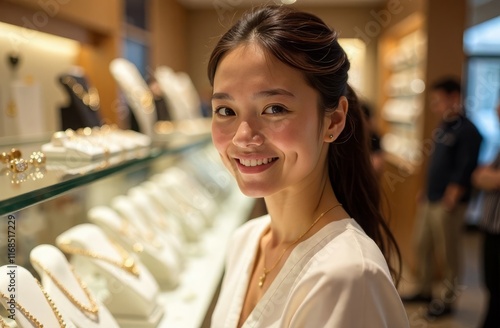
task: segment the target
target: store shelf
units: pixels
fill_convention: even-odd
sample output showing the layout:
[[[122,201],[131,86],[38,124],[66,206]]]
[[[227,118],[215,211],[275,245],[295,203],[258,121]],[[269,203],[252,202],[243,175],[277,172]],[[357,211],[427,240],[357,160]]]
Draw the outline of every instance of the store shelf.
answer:
[[[68,191],[122,171],[129,168],[144,166],[165,155],[174,155],[192,148],[207,144],[211,139],[207,136],[185,141],[178,143],[170,143],[165,145],[153,145],[152,147],[135,150],[127,153],[98,161],[75,161],[70,158],[65,161],[47,161],[46,165],[34,171],[30,170],[18,174],[12,173],[6,165],[0,169],[0,184],[2,192],[0,194],[0,216],[11,213],[47,200]],[[29,143],[19,143],[14,146],[19,149],[25,154],[29,154],[33,151],[39,151],[43,142],[31,142]],[[8,151],[12,145],[2,141],[0,151]]]
[[[381,75],[382,95],[380,99],[380,117],[384,126],[382,148],[396,159],[402,159],[396,165],[404,167],[408,166],[405,162],[411,163],[417,157],[421,142],[423,128],[422,126],[425,103],[424,97],[426,88],[425,69],[426,62],[425,57],[427,45],[427,40],[423,27],[423,21],[418,14],[401,22],[381,39],[380,53],[382,73]]]

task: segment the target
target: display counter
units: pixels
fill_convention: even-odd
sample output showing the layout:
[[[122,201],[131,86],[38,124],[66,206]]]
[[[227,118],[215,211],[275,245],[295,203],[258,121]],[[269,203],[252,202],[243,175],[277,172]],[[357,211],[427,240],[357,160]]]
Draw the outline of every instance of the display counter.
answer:
[[[148,146],[95,160],[84,161],[69,157],[61,159],[47,158],[43,165],[31,166],[23,172],[15,172],[6,164],[2,164],[0,179],[0,215],[3,219],[0,224],[0,248],[9,250],[0,260],[0,264],[5,268],[14,265],[19,269],[27,269],[35,278],[39,278],[49,294],[64,299],[59,290],[38,266],[33,266],[33,249],[46,244],[58,247],[64,252],[68,261],[102,306],[107,307],[119,327],[132,327],[140,322],[143,327],[201,327],[222,279],[226,246],[233,231],[248,219],[254,205],[254,200],[243,196],[221,163],[208,135],[198,135],[193,137],[152,143]],[[119,296],[132,280],[117,278],[113,286],[98,277],[117,270],[117,266],[89,256],[91,247],[109,242],[118,244],[135,259],[137,267],[148,274],[140,276],[145,289],[150,288],[156,304],[155,309],[136,309],[134,316],[115,312],[128,306]],[[50,137],[34,140],[0,140],[0,152],[7,152],[14,148],[20,150],[25,158],[41,149]],[[71,254],[71,248],[62,247],[69,237],[73,247],[89,247],[86,256]],[[72,304],[64,305],[64,300],[59,303],[64,316],[71,324],[71,309],[78,311]],[[164,273],[170,280],[166,283],[161,281],[162,275],[158,269],[161,264],[170,265],[173,271]],[[89,227],[99,232],[85,237]],[[15,248],[7,247],[11,236],[15,242]],[[95,250],[104,254],[105,247],[101,245]],[[143,250],[135,252],[135,247],[141,242]],[[40,262],[44,262],[43,252],[39,251]],[[45,266],[51,267],[50,259],[45,259]],[[0,311],[3,317],[8,321],[7,313]],[[141,304],[141,300],[136,299],[136,304]]]

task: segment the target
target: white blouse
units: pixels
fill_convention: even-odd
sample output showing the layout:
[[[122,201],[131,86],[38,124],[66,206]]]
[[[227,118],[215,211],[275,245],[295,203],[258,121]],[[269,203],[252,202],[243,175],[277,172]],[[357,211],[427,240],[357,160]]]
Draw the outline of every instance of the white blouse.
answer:
[[[344,219],[329,223],[313,236],[302,242],[295,247],[272,283],[244,323],[243,327],[281,327],[310,328],[331,327],[348,328],[379,327],[402,328],[409,327],[408,318],[397,291],[392,281],[387,264],[377,245],[365,233],[354,219]],[[226,270],[220,295],[212,317],[212,328],[232,328],[237,326],[244,301],[260,237],[270,222],[269,214],[260,218],[250,220],[236,231],[228,248]]]

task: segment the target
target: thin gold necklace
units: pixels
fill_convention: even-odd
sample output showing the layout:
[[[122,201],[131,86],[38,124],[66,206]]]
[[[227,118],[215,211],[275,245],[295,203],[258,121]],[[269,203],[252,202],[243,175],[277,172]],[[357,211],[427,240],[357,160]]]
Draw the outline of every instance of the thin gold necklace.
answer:
[[[79,83],[74,77],[67,76],[62,79],[62,82],[68,86],[78,98],[82,101],[84,105],[88,106],[91,110],[96,111],[99,109],[100,100],[99,95],[96,88],[92,87],[89,87],[87,92],[83,85]]]
[[[63,319],[61,314],[52,299],[44,289],[38,280],[36,280],[39,287],[56,317],[61,328],[65,328],[66,324]],[[15,302],[15,305],[28,320],[33,323],[36,328],[44,328],[44,326],[36,317],[20,304],[17,302]],[[0,292],[0,296],[8,301],[10,299],[4,293]]]
[[[54,283],[71,302],[79,309],[83,312],[89,313],[93,315],[98,315],[98,306],[95,300],[92,296],[88,290],[86,286],[76,273],[72,266],[71,269],[75,278],[79,285],[82,289],[86,296],[90,304],[90,307],[77,300],[75,296],[68,291],[60,281],[56,278],[52,272],[51,272],[39,262],[35,260],[32,260],[32,263],[40,268]]]
[[[130,222],[125,219],[122,219],[121,225],[118,231],[120,233],[127,237],[132,238],[136,240],[139,239],[148,243],[157,249],[162,248],[162,246],[158,240],[158,238],[152,230],[148,229],[145,232],[139,231],[139,229],[134,228]],[[138,249],[143,248],[142,246]]]
[[[118,250],[122,259],[121,261],[116,260],[102,255],[90,250],[73,246],[72,246],[66,241],[62,241],[58,246],[64,253],[76,255],[80,255],[104,261],[114,265],[122,269],[135,276],[135,277],[139,277],[139,270],[136,264],[135,260],[127,251],[117,244],[113,243],[114,247]]]
[[[320,214],[306,231],[302,234],[295,240],[286,247],[285,247],[280,255],[271,268],[267,269],[265,266],[266,259],[264,250],[263,253],[263,263],[264,261],[263,274],[259,278],[258,287],[262,288],[265,282],[267,276],[271,271],[275,269],[280,262],[284,255],[290,248],[301,240],[319,221],[322,217],[330,211],[343,205],[339,203],[325,211]]]

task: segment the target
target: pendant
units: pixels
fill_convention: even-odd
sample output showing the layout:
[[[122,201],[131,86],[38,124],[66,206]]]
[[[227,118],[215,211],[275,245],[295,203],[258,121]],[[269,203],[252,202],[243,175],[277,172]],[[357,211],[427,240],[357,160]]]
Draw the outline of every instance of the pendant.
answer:
[[[17,112],[17,108],[15,102],[11,99],[8,104],[6,111],[7,116],[12,117],[16,117]]]
[[[126,270],[132,274],[136,276],[140,275],[136,266],[134,258],[130,257],[127,258],[122,261],[122,268]]]
[[[265,271],[264,271],[262,275],[259,278],[259,282],[258,286],[261,288],[263,287],[267,274]]]

